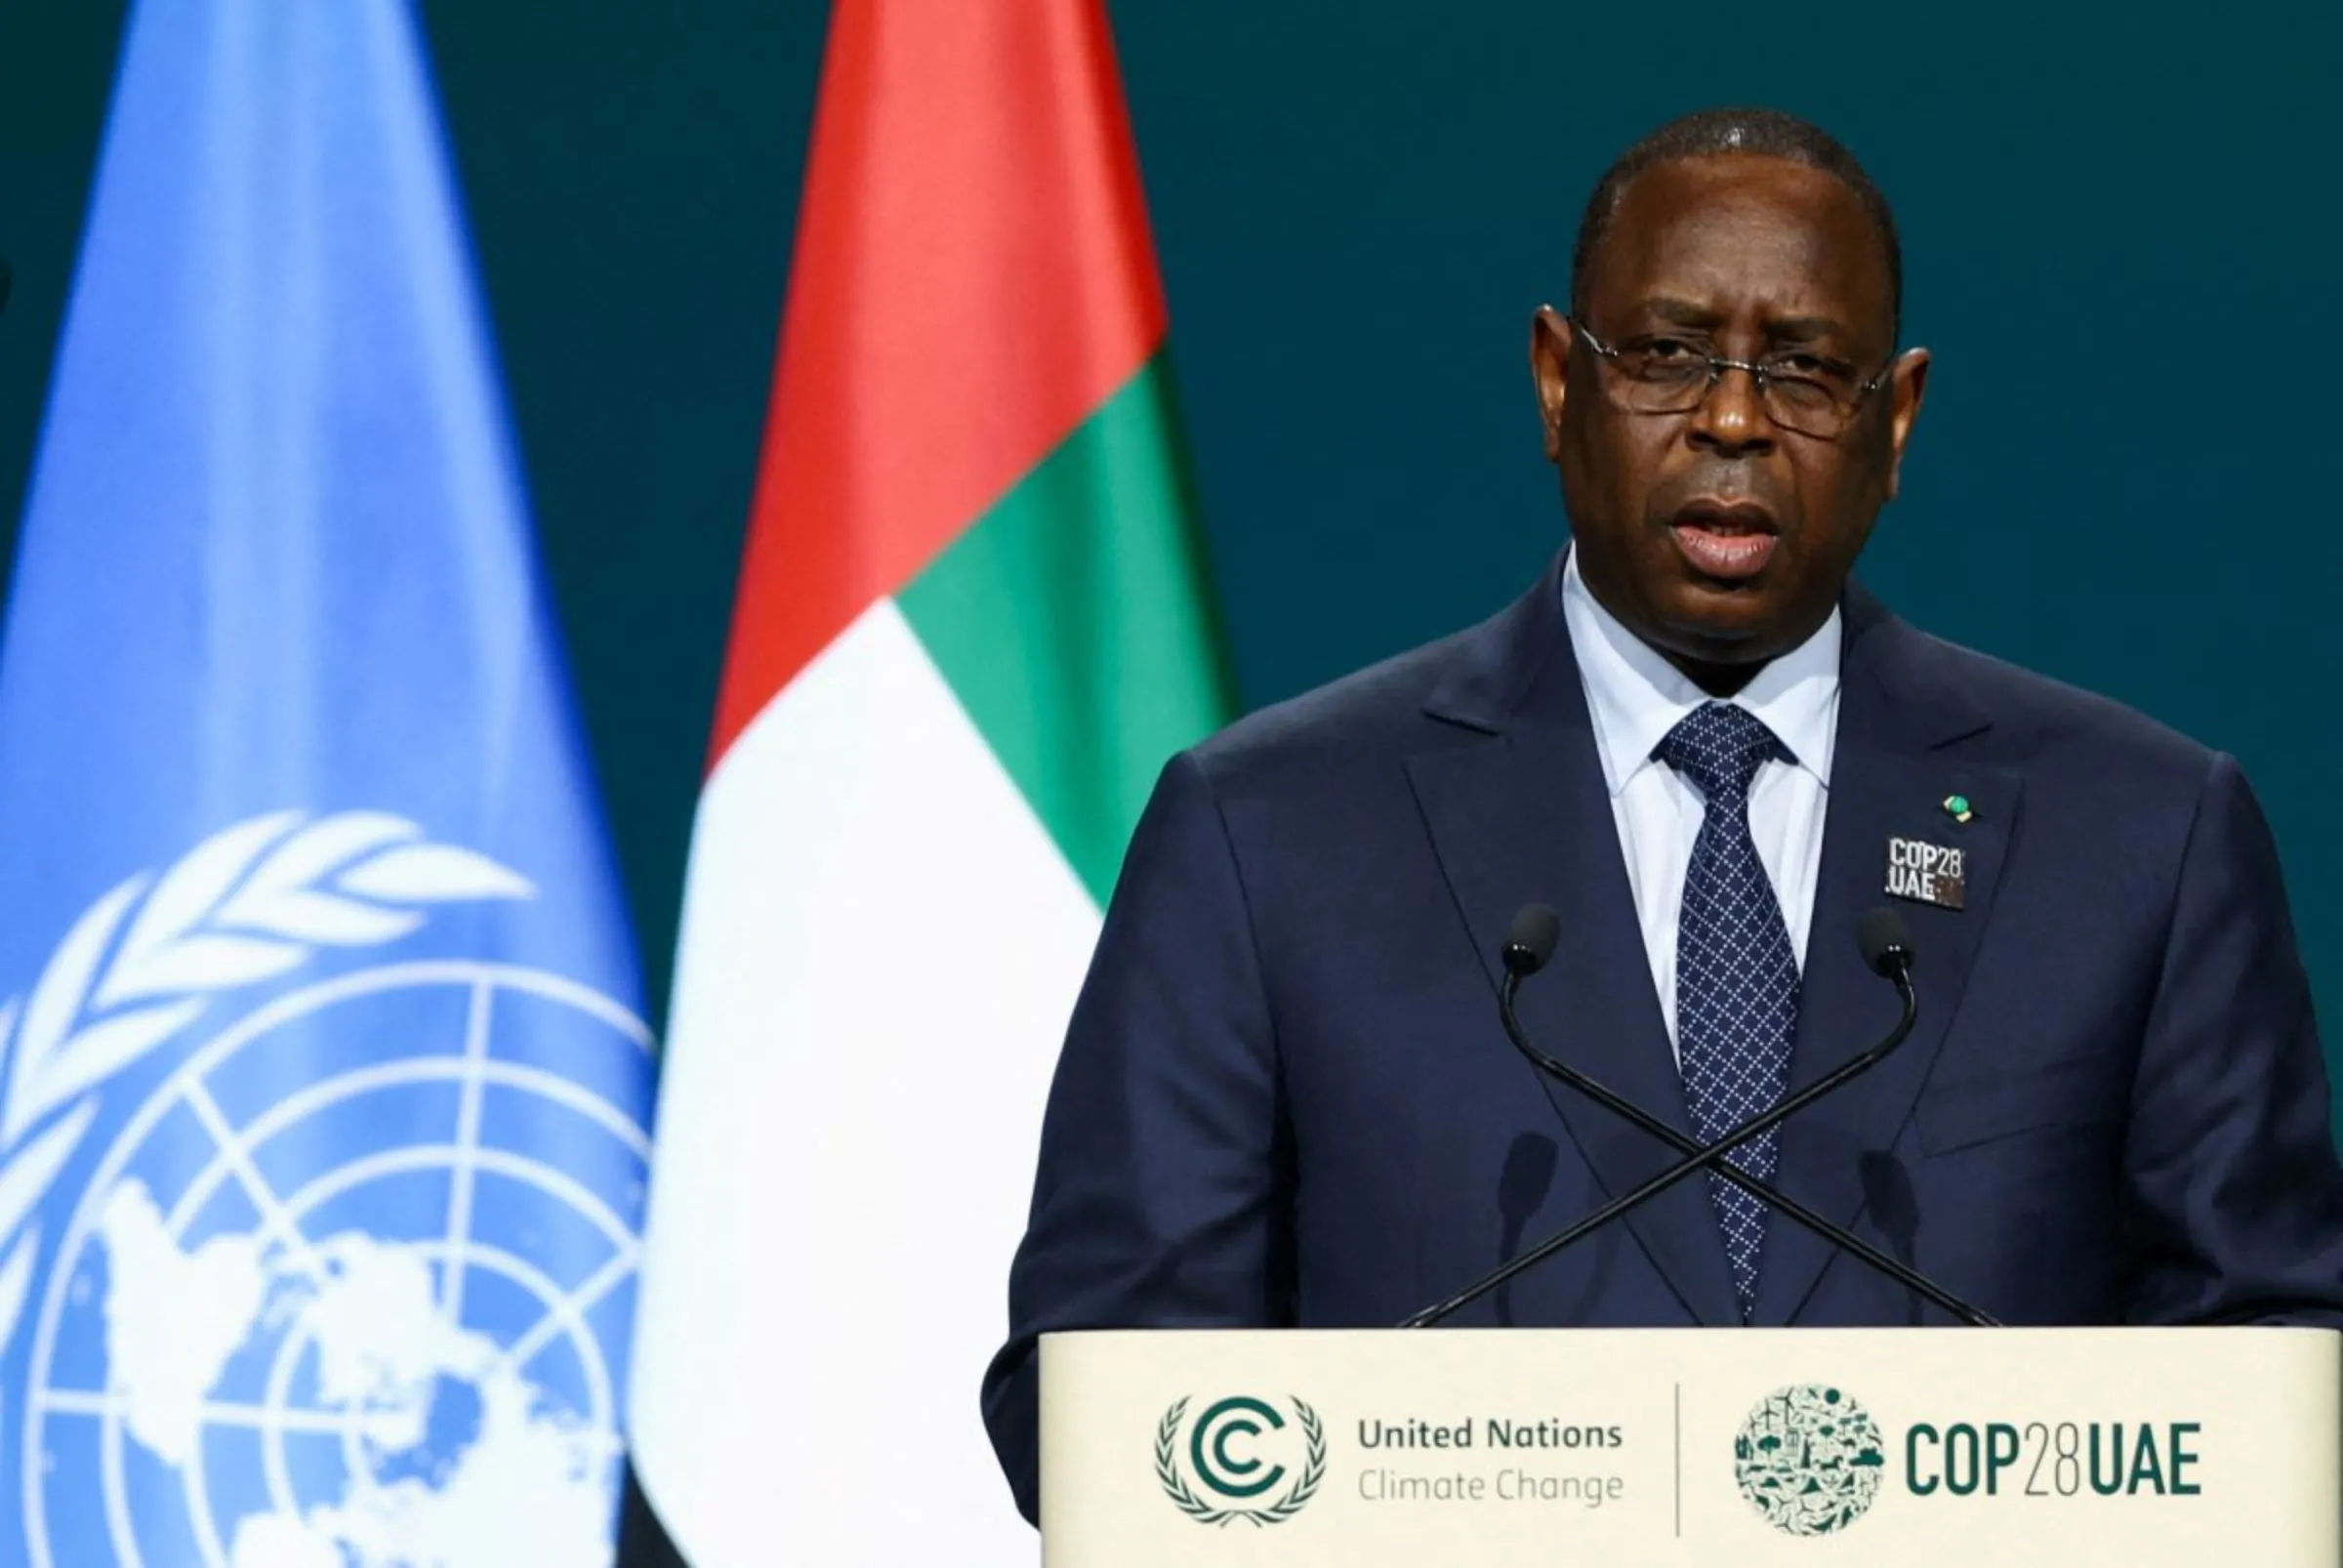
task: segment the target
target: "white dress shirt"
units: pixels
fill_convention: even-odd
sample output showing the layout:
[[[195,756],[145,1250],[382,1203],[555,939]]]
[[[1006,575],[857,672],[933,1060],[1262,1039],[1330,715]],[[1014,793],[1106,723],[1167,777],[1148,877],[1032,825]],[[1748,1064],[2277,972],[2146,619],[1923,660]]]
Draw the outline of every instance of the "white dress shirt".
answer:
[[[1574,547],[1561,585],[1565,621],[1584,689],[1653,980],[1671,1044],[1676,1041],[1676,961],[1680,906],[1691,854],[1706,812],[1698,787],[1651,754],[1675,724],[1710,698],[1657,651],[1637,639],[1596,601],[1580,575]],[[1822,848],[1840,691],[1841,618],[1835,608],[1827,623],[1800,646],[1769,663],[1731,701],[1760,719],[1797,761],[1762,763],[1748,794],[1749,824],[1757,851],[1781,905],[1793,951],[1802,972]]]

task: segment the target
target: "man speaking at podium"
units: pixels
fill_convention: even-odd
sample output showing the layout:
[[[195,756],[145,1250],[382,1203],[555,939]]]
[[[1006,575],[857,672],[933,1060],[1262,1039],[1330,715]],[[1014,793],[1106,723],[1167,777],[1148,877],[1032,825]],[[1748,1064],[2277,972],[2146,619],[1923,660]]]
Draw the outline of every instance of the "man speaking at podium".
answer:
[[[2123,708],[1924,636],[1848,580],[1920,417],[1929,357],[1899,345],[1900,251],[1890,208],[1847,150],[1816,128],[1776,112],[1691,115],[1630,148],[1591,195],[1573,259],[1569,313],[1541,309],[1533,326],[1535,385],[1575,544],[1524,598],[1487,623],[1246,720],[1170,764],[1131,845],[1050,1093],[1029,1230],[1010,1273],[1011,1337],[985,1379],[985,1416],[1022,1509],[1036,1515],[1036,1337],[1058,1328],[1392,1326],[1772,1106],[1886,1036],[1902,1010],[1854,938],[1865,912],[1888,904],[1908,930],[1918,1022],[1900,1050],[1731,1155],[1741,1172],[1999,1321],[2034,1325],[2343,1320],[2343,1184],[2330,1136],[2328,1084],[2271,835],[2237,764]],[[1916,1290],[1711,1171],[1675,1183],[1456,1315],[1465,1326],[1896,1325],[1950,1321]],[[1532,1065],[1499,1027],[1495,990],[1516,911],[1535,903],[1559,914],[1552,959],[1520,992],[1520,1020],[1538,1047],[1668,1124],[1674,1147]]]

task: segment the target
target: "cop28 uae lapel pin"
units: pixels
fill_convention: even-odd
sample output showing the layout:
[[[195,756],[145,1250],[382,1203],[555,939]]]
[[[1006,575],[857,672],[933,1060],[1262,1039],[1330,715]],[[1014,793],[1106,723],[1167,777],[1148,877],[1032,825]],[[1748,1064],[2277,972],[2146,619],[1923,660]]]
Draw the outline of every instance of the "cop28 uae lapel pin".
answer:
[[[1966,849],[1935,845],[1916,839],[1890,837],[1887,846],[1884,891],[1887,895],[1955,911],[1965,908]]]

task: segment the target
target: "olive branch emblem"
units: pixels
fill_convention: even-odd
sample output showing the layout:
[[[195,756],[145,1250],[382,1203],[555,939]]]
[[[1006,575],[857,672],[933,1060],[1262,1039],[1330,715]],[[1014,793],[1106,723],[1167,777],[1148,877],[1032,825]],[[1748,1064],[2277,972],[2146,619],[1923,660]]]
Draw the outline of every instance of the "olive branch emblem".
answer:
[[[420,826],[389,813],[351,810],[316,816],[290,810],[255,817],[217,831],[166,869],[134,875],[98,898],[72,926],[28,993],[0,1002],[0,1350],[5,1352],[22,1314],[41,1239],[33,1214],[95,1124],[104,1084],[191,1026],[216,998],[292,971],[328,949],[356,950],[385,945],[422,928],[437,905],[536,896],[530,882],[485,855],[429,840]]]
[[[1323,1425],[1315,1411],[1297,1396],[1292,1399],[1305,1441],[1305,1463],[1300,1476],[1283,1498],[1268,1507],[1255,1509],[1218,1507],[1198,1496],[1181,1473],[1176,1458],[1177,1436],[1191,1400],[1185,1396],[1170,1407],[1158,1428],[1155,1445],[1156,1473],[1160,1484],[1175,1506],[1200,1524],[1221,1526],[1240,1518],[1257,1527],[1283,1523],[1295,1516],[1316,1494],[1325,1476],[1326,1449]]]

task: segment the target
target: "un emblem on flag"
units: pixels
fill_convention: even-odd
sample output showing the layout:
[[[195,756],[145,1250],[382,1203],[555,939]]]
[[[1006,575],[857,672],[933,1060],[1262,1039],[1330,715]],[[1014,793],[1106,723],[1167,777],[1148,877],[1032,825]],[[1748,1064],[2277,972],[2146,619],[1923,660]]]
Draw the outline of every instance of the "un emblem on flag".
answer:
[[[457,904],[533,897],[527,883],[485,857],[427,842],[398,818],[351,812],[306,823],[283,816],[229,829],[152,881],[126,884],[76,926],[20,1015],[0,1130],[13,1153],[0,1192],[0,1348],[17,1469],[0,1516],[21,1518],[23,1561],[45,1568],[193,1562],[244,1568],[408,1564],[600,1568],[606,1561],[648,1135],[640,1121],[650,1037],[629,1009],[541,968],[471,959],[384,962],[370,952]],[[125,1091],[126,1114],[105,1116],[108,1090]],[[7,1189],[41,1180],[28,1207]]]

